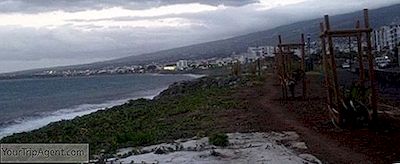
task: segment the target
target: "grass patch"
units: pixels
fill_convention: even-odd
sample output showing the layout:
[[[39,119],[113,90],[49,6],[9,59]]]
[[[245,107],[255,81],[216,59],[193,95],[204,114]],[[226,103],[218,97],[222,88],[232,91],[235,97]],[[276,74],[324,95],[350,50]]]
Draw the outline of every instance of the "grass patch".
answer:
[[[216,146],[220,146],[224,147],[229,145],[229,143],[228,136],[226,134],[222,133],[216,133],[212,135],[209,138],[209,143]]]

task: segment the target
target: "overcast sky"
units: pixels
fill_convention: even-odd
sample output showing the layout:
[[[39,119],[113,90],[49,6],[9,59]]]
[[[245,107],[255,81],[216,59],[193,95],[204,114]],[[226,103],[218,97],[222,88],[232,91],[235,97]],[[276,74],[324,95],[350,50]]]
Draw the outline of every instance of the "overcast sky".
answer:
[[[252,0],[0,0],[0,72],[7,72],[34,68],[87,63],[134,55],[187,45],[226,38],[262,30],[302,20],[320,17],[324,14],[339,14],[367,8],[376,8],[393,4],[400,3],[398,0]]]

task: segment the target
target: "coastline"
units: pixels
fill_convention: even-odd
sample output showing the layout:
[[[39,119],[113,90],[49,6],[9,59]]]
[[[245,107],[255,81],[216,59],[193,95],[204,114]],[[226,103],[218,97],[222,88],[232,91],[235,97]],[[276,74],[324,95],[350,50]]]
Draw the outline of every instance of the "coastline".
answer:
[[[209,127],[216,123],[213,117],[212,111],[216,109],[229,109],[239,105],[237,101],[231,100],[227,97],[234,89],[247,84],[248,80],[234,77],[212,77],[209,76],[201,78],[176,82],[172,84],[151,100],[147,99],[139,99],[127,102],[121,105],[114,106],[105,110],[101,110],[69,120],[64,120],[51,123],[41,128],[26,132],[19,133],[5,137],[0,140],[3,143],[73,143],[88,143],[91,145],[90,150],[92,158],[98,158],[95,156],[103,150],[108,154],[112,154],[118,148],[137,145],[147,145],[183,137],[187,137],[196,135],[195,129],[201,128],[207,131],[214,131],[215,129]],[[197,119],[193,120],[192,116],[182,116],[181,114],[189,113],[198,111],[202,119]],[[185,130],[187,128],[192,130]]]
[[[39,116],[16,119],[14,123],[0,127],[0,140],[5,137],[10,136],[14,134],[25,132],[29,132],[33,130],[39,129],[48,125],[52,123],[64,120],[71,120],[77,117],[81,117],[102,110],[106,110],[113,107],[122,105],[131,101],[142,99],[152,99],[156,97],[165,90],[171,85],[161,87],[156,89],[150,90],[145,91],[145,93],[135,93],[139,96],[132,96],[134,97],[113,100],[109,100],[102,103],[92,104],[82,104],[74,106],[67,108],[59,109],[55,111],[51,112],[43,113]],[[163,74],[153,73],[148,75],[156,76],[171,75],[187,76],[191,77],[195,79],[200,78],[207,75],[193,74]]]
[[[357,161],[366,161],[372,163],[392,163],[398,159],[399,150],[392,146],[400,143],[395,137],[399,136],[398,119],[387,117],[382,117],[388,124],[378,132],[364,129],[354,129],[350,131],[338,131],[330,122],[328,110],[322,110],[325,92],[319,88],[320,84],[319,75],[310,75],[310,99],[306,101],[287,101],[283,104],[280,98],[280,89],[271,73],[261,77],[245,75],[239,77],[225,76],[210,76],[190,81],[175,83],[152,100],[140,99],[117,106],[70,120],[56,122],[31,132],[15,134],[1,139],[0,143],[88,143],[90,151],[90,161],[122,161],[127,162],[151,159],[162,161],[162,159],[182,159],[189,162],[200,156],[202,160],[224,163],[227,157],[232,157],[236,159],[243,159],[241,155],[237,158],[232,150],[234,149],[250,155],[246,157],[258,156],[253,159],[270,160],[259,155],[258,147],[259,143],[252,143],[248,139],[258,133],[265,134],[270,140],[271,132],[280,136],[292,138],[288,133],[298,134],[298,140],[274,140],[262,141],[268,144],[263,146],[259,150],[263,152],[274,149],[273,143],[286,147],[297,156],[308,161],[310,152],[320,161],[332,163],[357,163]],[[215,147],[206,142],[202,142],[204,138],[221,133],[231,135],[237,133],[244,136],[244,145],[233,142],[227,148]],[[364,141],[373,141],[378,143],[372,147]],[[205,144],[198,145],[198,140]],[[178,150],[174,145],[178,143]],[[270,145],[268,141],[273,141]]]
[[[48,124],[64,120],[69,120],[96,112],[101,110],[105,110],[112,107],[124,104],[131,100],[135,100],[143,98],[146,99],[152,99],[162,92],[164,90],[168,88],[164,87],[163,88],[157,89],[157,93],[152,95],[144,96],[140,96],[131,98],[127,98],[118,100],[111,100],[98,104],[83,104],[68,108],[60,109],[53,112],[47,113],[43,113],[43,116],[31,117],[21,119],[12,124],[0,128],[0,139],[14,134],[15,133],[29,132],[46,126]]]

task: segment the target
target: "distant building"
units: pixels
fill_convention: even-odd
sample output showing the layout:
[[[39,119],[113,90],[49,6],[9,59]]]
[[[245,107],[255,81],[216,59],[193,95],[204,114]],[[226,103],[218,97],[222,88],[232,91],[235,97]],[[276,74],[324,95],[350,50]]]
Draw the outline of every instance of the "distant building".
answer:
[[[232,63],[240,62],[241,64],[245,64],[246,62],[246,57],[243,55],[235,55],[237,56],[233,56],[232,61]]]
[[[264,54],[263,47],[258,47],[258,46],[256,47],[248,47],[247,53],[248,57],[254,57],[263,56]]]
[[[393,24],[394,25],[383,26],[380,28],[373,31],[372,36],[373,45],[376,51],[381,51],[384,49],[394,50],[395,46],[399,44],[400,40],[400,26],[398,23],[397,25]]]
[[[261,57],[270,56],[274,56],[274,51],[275,47],[273,46],[257,46],[255,47],[248,47],[248,48],[247,52],[249,56]]]
[[[275,52],[274,48],[275,49],[277,48],[273,46],[265,46],[264,49],[264,53],[266,57],[273,57],[275,56],[274,52]]]
[[[232,64],[234,59],[231,57],[225,57],[227,58],[223,58],[222,61],[224,66],[227,65]]]
[[[350,41],[347,40],[335,43],[334,47],[335,51],[347,53],[350,53],[352,51],[356,51],[357,47],[357,41],[353,39]]]
[[[188,68],[188,61],[186,60],[179,60],[176,64],[176,69],[180,70],[184,70]]]
[[[163,70],[168,71],[175,71],[177,68],[176,64],[167,64],[169,65],[165,65],[163,68]]]

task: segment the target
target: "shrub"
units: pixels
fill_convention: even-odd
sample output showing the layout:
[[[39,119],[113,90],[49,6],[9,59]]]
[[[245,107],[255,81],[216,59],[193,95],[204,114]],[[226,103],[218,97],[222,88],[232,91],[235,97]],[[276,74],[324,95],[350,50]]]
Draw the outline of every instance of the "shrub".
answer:
[[[228,146],[229,142],[228,137],[226,134],[221,133],[217,133],[212,135],[209,137],[209,143],[216,146],[224,146],[222,147]]]

